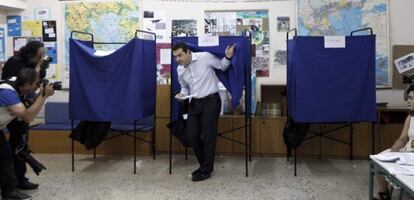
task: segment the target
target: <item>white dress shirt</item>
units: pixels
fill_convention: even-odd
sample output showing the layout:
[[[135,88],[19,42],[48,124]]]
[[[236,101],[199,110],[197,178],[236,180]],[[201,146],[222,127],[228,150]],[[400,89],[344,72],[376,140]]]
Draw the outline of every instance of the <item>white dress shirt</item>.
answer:
[[[225,58],[221,59],[221,60],[208,52],[201,52],[193,53],[192,51],[192,59],[189,65],[186,66],[180,65],[177,68],[178,79],[181,86],[181,92],[185,95],[193,95],[194,98],[202,98],[211,94],[219,92],[218,83],[218,79],[215,73],[215,69],[218,69],[224,71],[230,66],[230,61]]]

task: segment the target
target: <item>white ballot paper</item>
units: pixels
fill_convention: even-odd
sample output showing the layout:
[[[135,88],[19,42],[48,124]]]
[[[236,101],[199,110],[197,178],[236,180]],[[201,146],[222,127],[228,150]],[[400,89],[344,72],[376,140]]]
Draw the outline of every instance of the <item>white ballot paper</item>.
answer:
[[[181,96],[177,96],[176,95],[177,99],[182,100],[188,99],[196,96],[198,94],[193,94],[191,95]]]

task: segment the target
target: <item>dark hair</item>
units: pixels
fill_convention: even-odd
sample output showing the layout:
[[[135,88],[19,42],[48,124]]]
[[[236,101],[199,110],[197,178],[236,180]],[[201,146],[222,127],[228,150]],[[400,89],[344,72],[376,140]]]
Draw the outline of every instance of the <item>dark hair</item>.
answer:
[[[408,96],[411,91],[414,91],[414,84],[410,84],[404,92],[404,100],[407,101],[408,100]]]
[[[15,83],[17,87],[19,86],[23,86],[28,83],[29,84],[31,85],[32,84],[35,82],[38,75],[38,74],[34,69],[30,68],[24,68],[19,71],[16,81],[15,82]]]
[[[32,58],[36,57],[39,49],[45,46],[44,45],[42,42],[38,41],[29,41],[26,45],[21,48],[20,48],[19,52],[19,56],[26,62],[27,62]]]
[[[172,50],[175,51],[181,48],[183,51],[184,52],[186,53],[189,48],[187,44],[183,42],[178,42],[180,43],[176,43],[173,47]]]

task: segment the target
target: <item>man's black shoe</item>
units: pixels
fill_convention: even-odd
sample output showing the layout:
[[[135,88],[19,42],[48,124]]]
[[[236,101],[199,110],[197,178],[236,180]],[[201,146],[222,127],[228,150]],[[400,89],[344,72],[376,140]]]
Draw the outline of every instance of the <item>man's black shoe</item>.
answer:
[[[192,172],[191,176],[192,174],[192,178],[193,177],[201,173],[201,169],[199,168],[193,172]]]
[[[30,200],[31,198],[32,197],[28,195],[19,191],[16,189],[12,191],[13,192],[3,194],[2,196],[3,200]]]
[[[208,173],[201,172],[197,174],[194,175],[196,176],[192,176],[192,181],[201,181],[205,180],[209,178],[211,174],[210,172]]]
[[[27,181],[20,183],[18,187],[22,190],[34,190],[38,188],[39,186],[38,184],[32,183],[28,181]]]

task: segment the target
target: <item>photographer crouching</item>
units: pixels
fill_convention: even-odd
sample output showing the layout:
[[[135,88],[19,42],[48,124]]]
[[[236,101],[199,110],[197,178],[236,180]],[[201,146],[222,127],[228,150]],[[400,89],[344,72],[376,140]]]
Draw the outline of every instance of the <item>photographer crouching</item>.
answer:
[[[19,50],[18,54],[8,59],[3,68],[1,79],[4,80],[17,76],[21,70],[26,68],[33,69],[38,73],[39,80],[35,83],[47,83],[45,78],[47,69],[51,60],[50,57],[45,57],[44,43],[37,41],[30,41]],[[30,158],[29,149],[27,146],[28,141],[29,123],[26,121],[19,118],[15,118],[6,126],[10,134],[9,143],[12,149],[13,155],[15,176],[16,176],[18,183],[18,187],[23,190],[32,190],[38,188],[38,184],[31,183],[25,175],[27,171],[26,163]],[[21,102],[28,108],[30,108],[36,97],[34,89],[30,94],[20,94]],[[38,174],[42,168],[38,168],[33,170]],[[60,87],[55,89],[61,89]]]
[[[18,74],[16,78],[0,82],[0,128],[2,129],[6,127],[12,120],[19,119],[27,124],[31,122],[39,112],[48,97],[54,94],[53,86],[49,84],[44,87],[40,84],[40,94],[36,97],[31,106],[27,108],[21,99],[25,99],[30,95],[34,93],[39,87],[39,73],[31,68],[24,68],[18,72]],[[17,178],[16,178],[13,159],[16,157],[15,152],[7,141],[4,133],[0,129],[0,182],[2,197],[4,199],[29,199],[30,196],[20,192],[17,188],[20,186]]]

